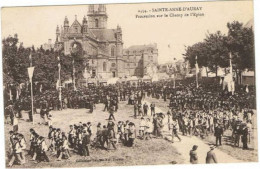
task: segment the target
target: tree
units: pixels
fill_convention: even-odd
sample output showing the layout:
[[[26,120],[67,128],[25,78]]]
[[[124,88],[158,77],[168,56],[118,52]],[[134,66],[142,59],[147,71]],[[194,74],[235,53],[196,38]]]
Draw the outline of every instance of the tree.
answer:
[[[227,67],[229,63],[228,60],[228,50],[226,46],[225,47],[226,41],[226,36],[224,35],[219,31],[213,34],[208,34],[205,40],[206,44],[207,53],[208,57],[208,61],[207,59],[209,69],[216,73],[216,77],[217,77],[217,73],[218,67]]]
[[[226,44],[229,50],[232,54],[232,60],[234,65],[235,63],[236,68],[240,70],[249,69],[253,69],[254,71],[255,66],[254,59],[255,55],[254,50],[254,34],[252,28],[249,28],[243,27],[243,24],[238,22],[239,21],[235,21],[227,24],[228,29],[229,29],[227,38],[227,42]]]
[[[221,34],[220,30],[219,32],[208,34],[206,37],[203,42],[199,42],[193,45],[186,48],[186,53],[184,54],[186,62],[188,60],[192,68],[193,67],[195,66],[195,59],[197,55],[197,61],[199,65],[199,66],[203,66],[210,69],[210,71],[215,72],[217,77],[217,70],[219,66],[223,67],[227,66],[228,62],[227,60],[228,52],[226,47],[225,46],[225,35]],[[207,73],[208,75],[208,71],[207,69]]]
[[[243,24],[238,22],[239,21],[235,21],[227,24],[228,31],[228,35],[225,35],[218,31],[215,33],[208,34],[204,40],[186,48],[186,53],[184,54],[185,60],[189,61],[192,68],[195,64],[195,57],[198,56],[198,62],[199,66],[203,66],[208,67],[211,71],[215,72],[217,77],[217,71],[218,67],[229,67],[229,53],[232,52],[232,64],[234,69],[237,73],[241,75],[242,71],[246,69],[254,70],[255,66],[254,59],[254,34],[252,28],[243,27]]]
[[[18,41],[18,35],[16,34],[15,33],[14,37],[10,36],[2,41],[2,45],[3,53],[2,51],[3,57],[3,72],[5,76],[4,77],[4,84],[11,84],[9,83],[18,84],[23,83],[27,81],[28,81],[27,68],[29,64],[29,58],[30,50],[23,47],[21,42],[19,48],[17,47]]]

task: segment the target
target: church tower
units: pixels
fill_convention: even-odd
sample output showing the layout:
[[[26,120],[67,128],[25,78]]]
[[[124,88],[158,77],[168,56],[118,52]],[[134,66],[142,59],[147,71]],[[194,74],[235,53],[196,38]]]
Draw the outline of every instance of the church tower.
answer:
[[[88,15],[87,15],[88,17],[89,27],[87,28],[92,29],[106,29],[107,27],[107,19],[108,17],[106,11],[106,6],[101,4],[97,5],[99,4],[91,4],[93,5],[89,5]]]
[[[83,31],[82,32],[83,34],[87,33],[88,25],[88,23],[86,17],[84,16],[82,23]]]
[[[68,33],[69,29],[69,25],[70,27],[69,22],[67,16],[66,16],[64,20],[64,33]]]

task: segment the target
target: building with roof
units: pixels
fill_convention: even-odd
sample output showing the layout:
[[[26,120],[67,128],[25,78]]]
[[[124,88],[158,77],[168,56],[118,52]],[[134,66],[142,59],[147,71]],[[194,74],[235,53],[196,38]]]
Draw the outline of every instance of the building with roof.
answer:
[[[125,70],[127,75],[134,76],[142,77],[147,74],[146,71],[146,69],[152,65],[158,66],[158,52],[157,45],[155,42],[154,44],[144,45],[135,45],[123,50],[123,58],[127,61],[126,63]]]
[[[91,76],[97,77],[102,79],[106,79],[115,77],[134,76],[143,76],[143,69],[149,62],[153,61],[157,63],[158,50],[156,45],[131,46],[130,48],[123,50],[122,30],[119,25],[114,29],[107,29],[107,23],[108,17],[105,5],[99,4],[100,5],[94,4],[96,5],[89,5],[88,14],[80,21],[78,20],[76,15],[72,24],[70,24],[68,19],[69,18],[65,17],[63,26],[57,26],[56,31],[56,36],[55,49],[63,49],[65,55],[70,55],[75,46],[79,49],[84,58],[88,58],[89,62],[91,65]]]
[[[56,37],[55,48],[64,48],[64,54],[66,55],[70,54],[74,46],[76,46],[80,49],[83,56],[90,59],[88,60],[91,64],[91,72],[93,76],[97,76],[103,78],[109,78],[113,77],[122,76],[125,74],[124,65],[123,54],[123,50],[122,31],[120,25],[115,29],[107,29],[107,18],[108,18],[105,5],[89,5],[87,17],[85,15],[82,21],[78,21],[77,16],[75,16],[75,19],[71,25],[70,25],[67,17],[65,17],[63,27],[56,27]]]
[[[52,50],[50,49],[54,48],[54,43],[52,43],[52,39],[48,39],[48,43],[44,43],[42,46],[44,50]]]

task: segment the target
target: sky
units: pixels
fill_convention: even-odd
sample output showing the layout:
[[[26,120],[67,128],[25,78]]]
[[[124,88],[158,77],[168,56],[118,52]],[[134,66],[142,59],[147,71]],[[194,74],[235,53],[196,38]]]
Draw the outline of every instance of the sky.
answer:
[[[185,46],[189,46],[204,39],[207,33],[214,33],[219,30],[223,33],[227,35],[227,23],[235,20],[245,24],[253,18],[253,1],[215,1],[213,2],[189,2],[157,3],[129,4],[111,4],[107,5],[107,9],[108,19],[107,28],[111,29],[116,28],[118,24],[121,26],[123,33],[124,49],[132,45],[141,45],[153,43],[157,43],[159,52],[158,61],[160,63],[172,62],[173,58],[182,59],[185,52]],[[77,15],[77,20],[81,22],[84,15],[87,15],[88,5],[77,5],[73,6],[53,6],[31,7],[22,7],[2,8],[2,39],[11,35],[18,34],[19,41],[23,43],[26,47],[34,45],[36,47],[48,42],[49,39],[55,40],[55,31],[57,25],[62,25],[65,17],[67,15],[71,25],[75,19],[75,15]],[[188,17],[148,18],[144,19],[136,18],[137,14],[141,15],[137,10],[151,10],[155,8],[176,8],[178,7],[184,8],[187,7],[202,7],[200,11],[195,11],[195,13],[202,13],[205,15],[201,17]],[[169,12],[145,13],[148,14],[168,14],[173,13],[177,14],[192,13],[194,12]]]

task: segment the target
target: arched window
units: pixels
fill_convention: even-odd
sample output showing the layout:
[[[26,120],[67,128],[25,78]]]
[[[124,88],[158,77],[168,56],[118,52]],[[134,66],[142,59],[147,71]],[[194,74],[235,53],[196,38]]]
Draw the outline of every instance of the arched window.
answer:
[[[106,71],[107,69],[107,65],[105,61],[103,64],[103,71]]]
[[[99,26],[98,19],[95,19],[95,27],[98,28]]]
[[[115,48],[114,45],[111,49],[111,56],[115,56]]]

